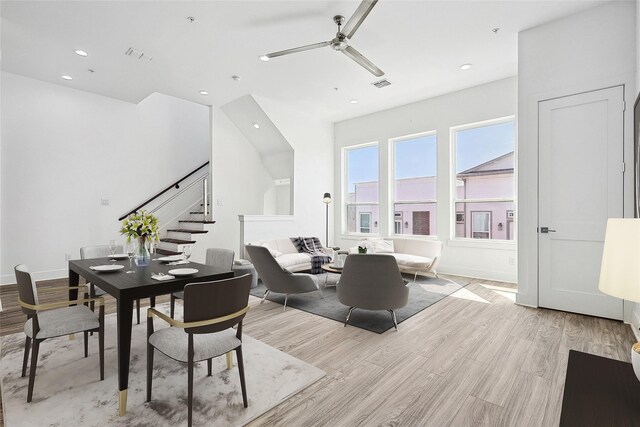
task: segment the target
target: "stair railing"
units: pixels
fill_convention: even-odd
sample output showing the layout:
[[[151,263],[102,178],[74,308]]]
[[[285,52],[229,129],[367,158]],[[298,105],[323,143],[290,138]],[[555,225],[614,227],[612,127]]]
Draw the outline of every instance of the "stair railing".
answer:
[[[206,174],[203,180],[203,219],[205,222],[208,216],[208,183],[207,176],[208,178],[208,173]]]
[[[173,189],[180,189],[180,184],[195,174],[202,169],[208,166],[210,162],[208,161],[155,195],[120,217],[118,219],[119,222],[131,214],[138,211],[163,195]],[[170,197],[151,210],[152,213],[169,203],[185,191],[192,187],[202,180],[203,182],[203,199],[205,218],[206,219],[208,212],[208,191],[207,178],[210,172],[206,172],[202,177],[192,182],[180,191]]]

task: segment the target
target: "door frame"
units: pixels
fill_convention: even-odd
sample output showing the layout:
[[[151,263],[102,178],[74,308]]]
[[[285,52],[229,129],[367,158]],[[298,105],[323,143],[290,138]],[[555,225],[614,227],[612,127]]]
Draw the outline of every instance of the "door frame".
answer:
[[[633,110],[629,100],[635,100],[635,73],[630,73],[612,78],[597,79],[575,84],[564,88],[537,92],[518,101],[519,112],[518,119],[518,141],[526,141],[525,145],[518,143],[516,151],[517,161],[517,185],[518,203],[515,214],[518,219],[516,223],[518,239],[518,291],[516,295],[516,304],[538,308],[538,291],[538,228],[539,136],[539,103],[557,98],[619,86],[623,86],[623,91],[627,106],[624,116],[623,136],[624,140],[624,158],[627,166],[633,163]],[[624,191],[623,200],[625,217],[633,217],[633,180],[628,167],[624,177]],[[632,319],[633,303],[625,300],[623,318],[626,323],[630,323]]]

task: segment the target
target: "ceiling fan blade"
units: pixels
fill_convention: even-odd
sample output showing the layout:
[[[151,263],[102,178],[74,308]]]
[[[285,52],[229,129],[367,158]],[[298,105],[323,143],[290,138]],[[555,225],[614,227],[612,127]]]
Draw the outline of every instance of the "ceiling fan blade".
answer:
[[[359,64],[364,68],[376,76],[379,77],[384,75],[384,72],[376,66],[354,48],[352,46],[348,46],[345,50],[342,50],[342,54],[343,53],[355,61]]]
[[[325,47],[330,45],[331,43],[330,41],[322,42],[303,46],[289,49],[270,53],[260,57],[263,58],[267,58],[266,60],[277,57],[294,53],[315,49]]]
[[[379,0],[363,0],[349,20],[340,31],[350,40],[354,34],[371,11],[372,9]]]

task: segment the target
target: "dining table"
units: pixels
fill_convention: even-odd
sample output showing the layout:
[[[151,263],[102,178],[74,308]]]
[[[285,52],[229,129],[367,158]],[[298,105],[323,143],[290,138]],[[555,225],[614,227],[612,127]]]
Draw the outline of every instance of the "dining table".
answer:
[[[186,284],[220,280],[234,277],[234,273],[196,262],[180,265],[174,265],[160,261],[157,256],[146,266],[132,266],[133,273],[128,273],[130,262],[126,260],[115,262],[109,258],[101,258],[69,261],[69,283],[71,287],[78,286],[80,276],[97,286],[116,299],[117,321],[118,384],[119,416],[126,414],[130,359],[133,310],[133,304],[136,299],[150,298],[151,306],[155,306],[155,297],[183,290]],[[183,276],[175,276],[171,279],[159,281],[150,277],[159,273],[168,275],[170,270],[178,268],[188,268],[197,269],[195,273]],[[122,269],[106,272],[102,272],[91,269],[101,265],[123,265]],[[76,300],[78,296],[77,288],[69,290],[69,300]]]

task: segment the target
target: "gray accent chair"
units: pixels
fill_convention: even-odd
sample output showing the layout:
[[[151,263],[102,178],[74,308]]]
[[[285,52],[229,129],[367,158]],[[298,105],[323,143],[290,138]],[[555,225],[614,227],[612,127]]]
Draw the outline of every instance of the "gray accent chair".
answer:
[[[346,326],[352,313],[355,308],[370,310],[386,310],[390,312],[396,330],[397,332],[397,322],[394,310],[404,307],[408,300],[408,287],[400,272],[396,261],[394,257],[382,254],[352,254],[347,256],[337,288],[338,300],[343,304],[350,307],[345,323]]]
[[[88,357],[88,335],[89,331],[98,333],[100,367],[100,380],[104,380],[104,300],[100,298],[85,298],[71,301],[63,300],[54,302],[40,303],[36,287],[28,270],[24,263],[14,267],[19,295],[19,303],[22,311],[28,319],[24,326],[24,331],[26,336],[22,370],[22,377],[26,376],[29,353],[31,349],[31,362],[27,398],[27,402],[31,402],[33,393],[40,343],[46,339],[84,332],[84,357]],[[96,302],[99,307],[99,314],[96,314],[85,305],[78,305],[90,302]],[[45,288],[41,291],[69,290],[69,287]],[[79,373],[71,371],[68,375],[76,375]],[[82,287],[86,292],[86,285]]]
[[[224,272],[232,271],[235,254],[233,250],[218,248],[209,248],[206,252],[205,264],[211,266]],[[172,318],[174,318],[175,310],[175,303],[176,299],[184,299],[184,292],[182,291],[171,293],[170,304],[170,314]]]
[[[86,246],[80,248],[80,256],[82,260],[88,259],[103,258],[109,257],[111,254],[110,249],[110,245],[96,245],[94,246]],[[96,286],[92,283],[86,283],[89,287],[89,297],[94,298],[105,295],[105,291]],[[136,299],[136,306],[137,324],[140,324],[140,300]],[[123,253],[124,250],[122,245],[115,246],[115,253]],[[94,310],[94,302],[90,302],[90,307],[93,312]]]
[[[178,321],[152,308],[148,309],[147,332],[147,402],[151,401],[154,353],[156,349],[169,357],[180,362],[187,363],[188,373],[188,426],[192,427],[194,362],[207,360],[208,376],[212,376],[212,359],[227,353],[227,370],[232,368],[232,351],[236,352],[244,408],[248,408],[248,403],[244,372],[242,349],[242,321],[249,308],[248,301],[252,276],[248,275],[217,281],[187,284],[184,289],[184,322]],[[153,316],[158,317],[173,326],[154,331]]]
[[[271,254],[267,248],[260,246],[246,245],[245,248],[260,278],[267,289],[262,299],[261,305],[271,292],[285,294],[285,298],[283,310],[285,312],[289,294],[296,294],[317,291],[323,296],[319,286],[317,277],[311,274],[297,273],[292,273],[282,268]]]

